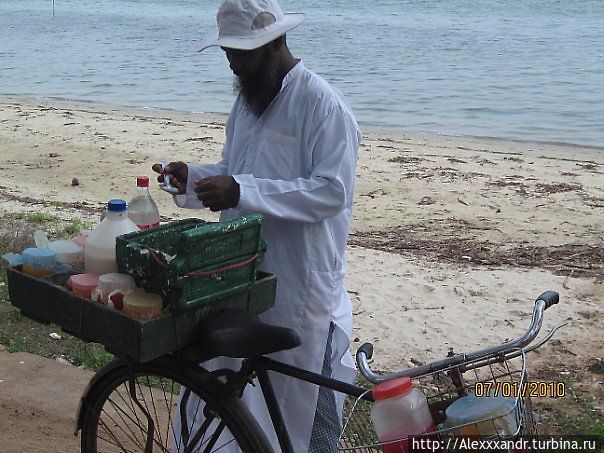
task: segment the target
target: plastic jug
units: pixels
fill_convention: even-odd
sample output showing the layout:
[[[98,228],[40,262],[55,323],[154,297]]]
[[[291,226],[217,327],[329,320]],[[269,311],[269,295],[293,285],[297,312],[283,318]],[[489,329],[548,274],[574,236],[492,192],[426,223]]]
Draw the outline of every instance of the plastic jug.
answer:
[[[85,269],[87,273],[91,272],[101,274],[117,272],[116,251],[116,237],[134,231],[138,231],[137,225],[129,219],[126,203],[124,200],[115,199],[108,202],[107,212],[105,217],[95,229],[90,233],[86,239],[84,252],[85,258]]]
[[[451,430],[453,434],[461,436],[476,436],[487,437],[494,436],[504,438],[514,435],[518,427],[516,420],[515,402],[514,398],[499,396],[491,396],[477,397],[472,394],[460,398],[453,402],[446,410],[445,428],[459,428]]]
[[[425,397],[422,392],[414,388],[410,378],[402,377],[381,383],[373,388],[372,393],[375,401],[372,406],[370,415],[379,440],[382,445],[382,451],[386,453],[407,453],[410,449],[408,436],[418,436],[434,432],[435,426]]]

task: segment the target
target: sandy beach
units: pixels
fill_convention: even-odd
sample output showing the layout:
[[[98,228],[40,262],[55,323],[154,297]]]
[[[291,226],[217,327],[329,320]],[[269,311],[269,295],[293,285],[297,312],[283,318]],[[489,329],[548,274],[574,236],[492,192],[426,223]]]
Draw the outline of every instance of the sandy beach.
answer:
[[[354,350],[367,340],[375,344],[375,368],[392,370],[443,357],[451,346],[459,353],[518,336],[528,324],[533,299],[545,290],[559,291],[562,303],[547,312],[545,325],[570,321],[551,342],[533,355],[528,372],[547,380],[571,373],[575,387],[593,399],[593,406],[600,415],[603,408],[602,339],[604,308],[604,149],[504,140],[365,130],[357,170],[357,184],[350,239],[347,287],[354,305]],[[153,175],[149,167],[163,156],[188,162],[207,163],[218,161],[224,137],[224,117],[155,110],[138,110],[97,105],[0,98],[0,214],[31,211],[52,213],[65,219],[79,217],[97,221],[104,203],[111,198],[131,198],[137,175]],[[152,184],[151,192],[165,221],[190,217],[215,220],[216,215],[208,211],[187,211],[173,205],[170,197]],[[4,408],[15,407],[8,392],[0,392],[0,421]],[[66,420],[72,420],[76,409],[71,400],[63,407]],[[544,400],[537,403],[546,408],[558,403]],[[74,390],[75,400],[82,390]]]

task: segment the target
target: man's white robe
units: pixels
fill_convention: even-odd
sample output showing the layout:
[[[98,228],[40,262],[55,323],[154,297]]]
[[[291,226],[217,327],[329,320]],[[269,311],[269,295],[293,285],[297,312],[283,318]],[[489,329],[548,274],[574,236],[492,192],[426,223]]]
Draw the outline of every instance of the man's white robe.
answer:
[[[302,337],[302,345],[294,349],[273,354],[273,358],[317,373],[321,372],[330,323],[336,324],[332,342],[332,377],[351,382],[355,375],[355,367],[349,349],[352,327],[351,303],[344,285],[346,266],[345,251],[353,202],[356,163],[361,135],[353,113],[341,94],[324,80],[304,67],[300,60],[283,79],[281,90],[266,111],[258,118],[249,111],[241,95],[237,99],[226,123],[226,139],[220,163],[200,166],[188,165],[188,182],[186,195],[175,196],[175,201],[180,207],[193,208],[203,207],[194,192],[195,181],[211,175],[231,175],[240,184],[240,199],[237,208],[222,211],[221,220],[227,220],[251,213],[259,213],[265,215],[264,234],[268,244],[267,253],[261,268],[277,276],[277,294],[275,307],[259,316],[264,322],[292,328]],[[296,452],[307,452],[317,401],[318,387],[295,379],[269,373]],[[243,397],[278,452],[279,448],[259,387],[248,386]],[[213,367],[229,365],[234,360],[216,359]],[[336,395],[339,409],[343,401],[343,395]]]

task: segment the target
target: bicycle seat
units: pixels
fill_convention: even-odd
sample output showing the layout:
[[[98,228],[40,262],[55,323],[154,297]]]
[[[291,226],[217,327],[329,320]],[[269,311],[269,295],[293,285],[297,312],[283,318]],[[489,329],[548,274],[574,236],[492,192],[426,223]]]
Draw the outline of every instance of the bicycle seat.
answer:
[[[288,328],[266,324],[260,321],[257,316],[240,310],[222,310],[209,315],[200,325],[199,348],[205,352],[218,356],[242,358],[250,358],[296,347],[301,344],[300,336],[293,330]]]

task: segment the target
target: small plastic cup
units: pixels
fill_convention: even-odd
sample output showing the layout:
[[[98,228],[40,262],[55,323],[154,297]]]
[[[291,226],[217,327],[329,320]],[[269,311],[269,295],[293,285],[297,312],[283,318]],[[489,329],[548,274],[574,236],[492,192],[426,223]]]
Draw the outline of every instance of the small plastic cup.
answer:
[[[123,295],[132,292],[135,288],[135,282],[133,277],[129,275],[120,273],[109,273],[100,275],[98,282],[98,286],[92,291],[91,298],[104,304],[108,303],[112,296],[119,293]]]
[[[84,249],[72,240],[56,240],[49,243],[48,247],[56,253],[56,263],[73,265],[82,262],[84,257]]]
[[[100,275],[96,273],[84,273],[82,274],[77,274],[73,275],[69,278],[67,283],[71,287],[73,292],[78,295],[90,299],[93,289],[97,287]]]
[[[148,293],[141,289],[138,289],[130,293],[124,295],[123,300],[123,312],[135,318],[142,319],[149,319],[161,315],[163,308],[163,300],[161,296],[153,293]]]
[[[466,436],[479,436],[483,437],[492,436],[499,436],[503,438],[514,434],[517,429],[517,425],[515,415],[515,400],[509,397],[495,396],[476,397],[475,395],[471,394],[458,399],[446,409],[446,415],[445,428],[454,428],[460,426],[452,431],[457,435]]]
[[[23,266],[22,268],[24,273],[37,277],[42,277],[51,274],[56,265],[56,255],[53,250],[46,248],[28,248],[22,251]]]

